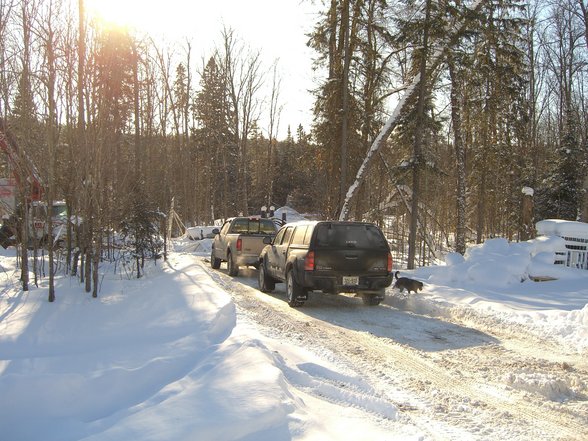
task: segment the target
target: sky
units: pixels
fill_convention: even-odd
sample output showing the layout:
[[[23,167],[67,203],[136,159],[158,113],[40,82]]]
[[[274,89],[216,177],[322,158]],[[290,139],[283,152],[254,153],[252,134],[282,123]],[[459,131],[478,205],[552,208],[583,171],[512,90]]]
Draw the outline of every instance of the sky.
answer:
[[[126,25],[148,33],[158,41],[173,43],[181,54],[186,40],[191,41],[193,61],[200,67],[203,58],[207,59],[215,46],[220,44],[222,27],[233,29],[240,40],[253,51],[261,51],[264,65],[269,71],[274,61],[278,59],[278,72],[281,79],[280,103],[283,107],[279,128],[280,138],[285,136],[288,124],[295,133],[298,124],[302,124],[308,133],[312,119],[312,97],[308,90],[314,88],[312,67],[313,51],[306,46],[307,36],[316,21],[317,2],[313,0],[217,0],[213,1],[175,0],[158,1],[152,0],[85,0],[89,16],[99,16],[118,25]],[[271,87],[272,75],[268,72],[266,84]],[[267,124],[262,123],[261,127],[266,135]]]
[[[305,308],[293,312],[285,303],[285,294],[265,295],[256,291],[255,276],[242,276],[233,284],[219,271],[213,271],[203,258],[210,255],[211,240],[193,241],[182,238],[175,241],[168,263],[147,264],[141,280],[125,274],[123,265],[101,263],[101,292],[94,300],[73,277],[56,276],[56,303],[46,302],[47,278],[26,292],[19,289],[16,249],[0,249],[0,398],[0,423],[3,439],[58,441],[138,440],[347,441],[362,439],[384,441],[512,439],[516,437],[488,437],[509,429],[523,440],[538,439],[536,424],[521,425],[507,411],[494,415],[488,424],[457,425],[456,421],[479,420],[478,395],[461,402],[458,410],[438,412],[442,419],[428,419],[427,404],[396,392],[394,399],[387,399],[358,368],[341,361],[328,350],[320,351],[300,335],[315,330],[314,308],[329,310],[319,294],[304,320],[311,331],[296,330],[285,325],[275,338],[262,331],[231,299],[247,291],[249,309],[260,303],[256,313],[305,314]],[[425,317],[463,317],[502,329],[505,335],[528,332],[581,354],[588,350],[588,272],[545,264],[544,252],[553,256],[559,245],[557,240],[510,244],[504,239],[492,239],[467,251],[466,256],[451,255],[446,264],[421,268],[412,275],[427,283],[419,295],[404,296],[389,288],[385,302],[376,308],[346,304],[345,322],[333,303],[334,323],[366,334],[400,336],[426,353],[451,349],[451,341],[480,346],[480,333],[469,331],[472,341],[463,341],[456,327],[437,320],[413,320],[397,311],[426,311]],[[507,389],[543,397],[547,407],[571,400],[580,415],[587,386],[576,378],[575,369],[558,369],[556,374],[535,374],[519,364],[508,367],[509,375],[474,385],[479,396],[502,397]],[[560,278],[555,281],[537,283],[520,279],[532,270]],[[433,380],[431,394],[442,394]],[[431,338],[432,329],[442,337]]]

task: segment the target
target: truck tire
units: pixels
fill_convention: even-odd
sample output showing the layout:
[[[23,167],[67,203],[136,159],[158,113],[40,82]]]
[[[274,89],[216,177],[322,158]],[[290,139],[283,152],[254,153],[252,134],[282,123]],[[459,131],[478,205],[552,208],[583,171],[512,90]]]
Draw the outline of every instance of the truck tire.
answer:
[[[210,259],[212,269],[219,269],[221,264],[221,259],[215,257],[214,250],[215,249],[212,249]]]
[[[235,262],[231,253],[229,252],[227,255],[227,262],[228,274],[231,276],[237,276],[239,271],[239,265]]]
[[[258,283],[260,291],[265,293],[269,293],[275,289],[275,280],[269,276],[268,276],[264,262],[260,262],[258,270]]]
[[[286,280],[286,288],[287,298],[289,306],[294,307],[298,307],[303,305],[304,301],[299,299],[299,297],[306,297],[308,291],[298,283],[295,278],[292,269],[287,271]]]

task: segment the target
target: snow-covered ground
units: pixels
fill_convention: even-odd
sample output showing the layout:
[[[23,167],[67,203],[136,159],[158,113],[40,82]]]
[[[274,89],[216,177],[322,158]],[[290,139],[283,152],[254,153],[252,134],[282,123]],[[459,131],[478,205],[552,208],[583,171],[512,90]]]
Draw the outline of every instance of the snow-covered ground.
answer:
[[[530,333],[553,340],[566,346],[569,350],[588,354],[588,271],[552,264],[556,250],[562,248],[562,239],[552,236],[521,243],[510,243],[504,239],[491,239],[480,245],[469,248],[465,256],[455,253],[446,256],[446,265],[426,267],[416,271],[415,276],[428,284],[426,300],[428,309],[436,309],[441,316],[448,308],[453,316],[461,312],[474,313],[480,318],[485,318],[504,327],[515,327],[517,332],[523,327]],[[530,277],[554,279],[535,283]]]
[[[256,440],[433,440],[437,429],[448,432],[441,422],[428,421],[425,427],[404,416],[409,411],[383,397],[359,372],[300,344],[286,344],[259,331],[253,320],[241,320],[229,290],[212,277],[202,258],[209,255],[209,241],[177,241],[167,264],[150,265],[142,279],[128,279],[104,264],[99,298],[93,299],[74,278],[57,278],[57,302],[48,304],[46,287],[35,288],[26,293],[19,290],[14,249],[0,252],[0,440]],[[382,317],[400,309],[427,316],[467,320],[514,334],[526,333],[552,341],[564,347],[564,352],[580,356],[588,353],[588,271],[557,268],[544,264],[551,248],[543,241],[514,245],[498,238],[470,250],[465,258],[449,254],[446,265],[419,269],[410,275],[425,282],[425,289],[420,294],[402,295],[390,288],[385,306],[375,307]],[[533,375],[513,374],[508,380],[513,388],[532,391],[539,387]],[[577,381],[567,396],[547,396],[548,400],[568,399],[571,394],[585,398],[588,385]],[[417,335],[421,330],[417,322],[406,321],[403,335]],[[557,276],[557,281],[531,282],[528,275]],[[348,317],[368,307],[349,308]],[[463,408],[476,405],[474,396]],[[557,388],[557,377],[549,385]]]

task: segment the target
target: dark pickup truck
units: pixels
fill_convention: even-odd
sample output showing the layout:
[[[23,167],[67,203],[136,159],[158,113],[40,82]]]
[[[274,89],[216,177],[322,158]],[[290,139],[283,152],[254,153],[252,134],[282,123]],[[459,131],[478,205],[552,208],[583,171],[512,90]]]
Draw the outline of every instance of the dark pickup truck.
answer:
[[[308,291],[320,290],[326,293],[336,294],[344,292],[361,296],[365,305],[378,305],[384,298],[385,288],[392,284],[392,260],[389,245],[380,229],[375,224],[360,222],[325,221],[303,221],[285,225],[280,229],[274,239],[264,239],[266,245],[260,253],[258,277],[259,289],[263,292],[271,292],[275,287],[275,282],[285,282],[288,302],[291,307],[301,306],[308,298]]]

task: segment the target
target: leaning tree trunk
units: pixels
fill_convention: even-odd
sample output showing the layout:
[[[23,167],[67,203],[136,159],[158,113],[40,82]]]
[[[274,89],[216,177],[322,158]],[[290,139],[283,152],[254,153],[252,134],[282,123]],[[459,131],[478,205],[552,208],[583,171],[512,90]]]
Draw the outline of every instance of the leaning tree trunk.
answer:
[[[417,74],[407,88],[403,96],[398,103],[392,114],[375,139],[367,153],[362,164],[357,172],[355,180],[348,189],[342,208],[339,215],[339,220],[347,220],[349,213],[349,208],[351,201],[355,196],[361,184],[367,175],[375,158],[392,132],[397,127],[400,116],[413,95],[417,92],[417,88],[420,83],[421,75]],[[466,25],[470,23],[471,14],[467,14],[460,22],[453,22],[446,26],[444,39],[436,45],[437,49],[431,59],[429,65],[427,72],[432,72],[437,68],[441,61],[441,57],[450,46],[456,42],[466,28]],[[484,0],[475,0],[469,11],[478,11],[484,2]]]

